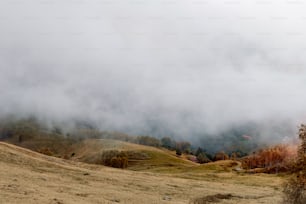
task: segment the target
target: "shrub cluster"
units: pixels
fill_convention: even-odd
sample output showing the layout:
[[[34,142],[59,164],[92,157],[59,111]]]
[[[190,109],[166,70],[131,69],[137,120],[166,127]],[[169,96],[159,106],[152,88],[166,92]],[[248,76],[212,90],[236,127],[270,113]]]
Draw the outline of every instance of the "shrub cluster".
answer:
[[[128,166],[128,157],[126,153],[122,151],[114,150],[111,150],[107,151],[103,151],[102,155],[101,156],[101,162],[103,165],[112,167],[117,168],[127,168]]]
[[[246,157],[242,160],[242,168],[247,169],[264,168],[266,173],[277,173],[281,171],[287,171],[291,168],[292,164],[291,163],[294,158],[295,158],[296,154],[291,151],[291,147],[287,145],[276,145],[276,146],[269,148],[263,149],[257,152],[254,152],[253,155]]]
[[[229,158],[229,157],[225,152],[221,151],[222,152],[217,152],[214,157],[213,160],[215,161],[224,160],[228,160]]]
[[[200,153],[199,153],[196,158],[199,164],[200,163],[201,164],[211,162],[211,161],[204,152]]]
[[[292,178],[285,184],[283,192],[284,192],[284,203],[301,204],[305,204],[306,202],[306,126],[302,124],[299,130],[299,137],[301,141],[300,148],[299,146],[298,153],[298,159],[295,163],[293,167],[294,172],[295,170],[296,176]]]
[[[292,203],[293,204],[305,204],[306,202],[306,178],[303,176],[301,175],[294,178],[291,178],[284,186],[284,191],[283,189],[284,195],[284,203],[288,204]]]

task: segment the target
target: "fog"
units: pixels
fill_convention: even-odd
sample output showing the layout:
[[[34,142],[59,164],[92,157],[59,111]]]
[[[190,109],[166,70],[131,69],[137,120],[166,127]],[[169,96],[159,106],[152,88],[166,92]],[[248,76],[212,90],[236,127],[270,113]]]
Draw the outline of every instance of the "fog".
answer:
[[[306,17],[305,13],[306,5],[303,1],[283,1],[271,0],[257,1],[197,0],[193,1],[171,0],[157,1],[147,0],[113,1],[103,0],[88,1],[76,0],[0,0],[0,113],[2,117],[13,114],[19,117],[35,116],[44,121],[61,123],[79,120],[90,122],[102,130],[113,130],[136,134],[167,135],[189,139],[196,135],[215,134],[249,122],[265,124],[261,131],[261,137],[271,141],[274,137],[276,131],[279,139],[290,135],[278,131],[278,125],[288,124],[289,129],[293,130],[302,122],[306,120],[306,57]]]

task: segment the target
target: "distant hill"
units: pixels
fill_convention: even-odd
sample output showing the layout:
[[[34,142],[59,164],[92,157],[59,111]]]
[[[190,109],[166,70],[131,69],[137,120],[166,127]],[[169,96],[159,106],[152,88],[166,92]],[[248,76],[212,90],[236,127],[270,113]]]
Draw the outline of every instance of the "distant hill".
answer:
[[[170,151],[166,149],[147,146],[120,141],[116,140],[104,139],[87,139],[83,141],[72,146],[69,153],[74,155],[71,159],[76,161],[80,161],[90,163],[99,164],[103,153],[114,150],[118,151],[123,152],[127,155],[128,159],[128,169],[135,170],[166,171],[169,171],[169,169],[186,168],[194,167],[199,165],[195,163],[177,156],[174,151]]]

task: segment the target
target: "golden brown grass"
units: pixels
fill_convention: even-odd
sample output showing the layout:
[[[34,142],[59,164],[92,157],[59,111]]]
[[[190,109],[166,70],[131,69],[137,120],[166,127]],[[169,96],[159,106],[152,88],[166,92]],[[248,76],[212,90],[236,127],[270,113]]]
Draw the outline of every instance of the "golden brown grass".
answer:
[[[176,153],[163,149],[130,143],[116,140],[104,139],[89,139],[77,144],[71,148],[71,152],[69,154],[75,153],[75,155],[72,159],[76,161],[80,161],[95,164],[99,164],[102,156],[105,152],[114,150],[124,152],[128,154],[129,162],[128,169],[133,170],[142,171],[146,170],[153,171],[171,171],[171,169],[197,166],[197,164],[190,161],[179,158],[174,154]]]
[[[278,189],[279,184],[284,180],[280,177],[267,175],[238,175],[232,171],[227,171],[216,173],[212,166],[190,166],[190,172],[187,167],[175,167],[186,169],[173,173],[171,171],[162,173],[150,172],[142,172],[127,170],[114,169],[97,165],[93,165],[51,157],[37,153],[18,147],[4,143],[0,143],[0,193],[1,203],[62,203],[66,204],[73,203],[161,203],[192,203],[195,199],[212,196],[219,194],[225,195],[229,194],[233,196],[225,200],[218,196],[218,203],[246,203],[250,204],[261,203],[267,203],[272,204],[281,202],[281,190]],[[219,166],[222,164],[218,163],[213,165]]]

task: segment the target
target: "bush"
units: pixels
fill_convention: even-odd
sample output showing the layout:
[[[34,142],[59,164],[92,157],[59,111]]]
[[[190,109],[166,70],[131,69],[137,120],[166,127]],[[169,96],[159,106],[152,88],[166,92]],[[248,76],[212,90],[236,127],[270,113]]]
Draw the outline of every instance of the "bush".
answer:
[[[191,144],[189,142],[183,141],[179,141],[181,142],[177,142],[176,145],[176,149],[179,149],[182,154],[182,152],[188,154],[189,154],[191,150]]]
[[[228,160],[229,158],[227,154],[223,152],[219,152],[215,154],[214,159],[215,161],[224,160]]]
[[[177,156],[181,156],[182,154],[181,150],[180,149],[176,149],[176,154]]]
[[[264,171],[268,173],[276,173],[280,172],[287,171],[291,169],[292,163],[296,157],[296,153],[293,151],[291,146],[287,145],[277,145],[272,147],[264,149],[261,150],[256,153],[252,153],[254,154],[247,157],[245,157],[242,161],[242,167],[245,169],[264,168],[265,170]]]
[[[205,150],[200,147],[198,147],[194,154],[197,156],[202,153],[205,153]]]
[[[102,154],[101,158],[101,162],[103,165],[112,167],[117,168],[127,168],[128,166],[128,157],[126,153],[125,152],[121,152],[117,150],[110,150],[108,151],[104,151]]]
[[[113,157],[110,162],[111,163],[110,166],[116,168],[127,168],[128,164],[128,160],[127,157]]]
[[[162,138],[161,139],[161,146],[170,150],[176,149],[175,148],[175,146],[176,142],[169,137],[164,137]]]
[[[197,158],[196,156],[198,162],[201,164],[203,163],[207,163],[211,161],[206,155],[203,151],[202,153],[198,154]]]
[[[285,184],[283,192],[284,192],[284,203],[289,204],[289,203],[296,204],[305,204],[306,202],[306,178],[291,178],[288,183]]]
[[[284,203],[301,204],[302,204],[306,203],[306,126],[302,124],[299,130],[299,137],[301,141],[301,143],[298,150],[298,159],[295,163],[293,167],[293,171],[296,172],[296,177],[291,179],[285,184],[283,192],[284,192]]]

